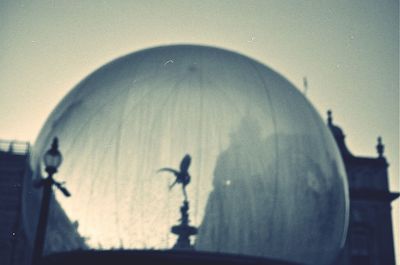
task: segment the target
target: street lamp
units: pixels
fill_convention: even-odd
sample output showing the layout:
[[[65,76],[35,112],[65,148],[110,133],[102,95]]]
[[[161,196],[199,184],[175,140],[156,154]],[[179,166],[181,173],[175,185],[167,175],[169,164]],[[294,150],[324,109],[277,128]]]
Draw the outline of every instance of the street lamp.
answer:
[[[52,194],[52,186],[54,185],[67,197],[71,196],[70,192],[62,185],[64,184],[58,182],[53,179],[53,175],[57,172],[58,167],[62,164],[62,155],[58,149],[58,139],[55,137],[53,140],[51,147],[45,154],[44,157],[45,170],[48,174],[47,178],[41,179],[38,184],[38,188],[43,186],[43,194],[39,218],[34,245],[32,261],[32,265],[38,265],[42,257],[43,253],[49,210],[51,194]]]
[[[51,149],[46,152],[43,159],[44,159],[44,163],[46,167],[45,170],[49,175],[52,175],[57,172],[58,167],[61,165],[62,161],[62,155],[58,149],[58,139],[54,137],[52,144]]]

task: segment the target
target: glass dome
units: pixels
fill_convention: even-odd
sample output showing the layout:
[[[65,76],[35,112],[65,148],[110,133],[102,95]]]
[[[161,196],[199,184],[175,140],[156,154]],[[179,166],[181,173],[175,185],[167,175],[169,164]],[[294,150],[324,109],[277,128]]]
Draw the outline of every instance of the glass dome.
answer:
[[[55,179],[65,182],[72,196],[68,198],[56,191],[57,206],[52,205],[52,211],[60,205],[63,213],[76,225],[78,231],[90,248],[101,249],[119,248],[132,249],[169,249],[176,243],[176,237],[169,230],[178,223],[183,194],[179,184],[169,189],[175,178],[171,172],[157,170],[167,167],[179,169],[182,158],[188,153],[192,159],[189,169],[191,180],[186,189],[190,207],[189,212],[190,224],[198,228],[198,234],[191,239],[196,251],[232,253],[273,258],[309,264],[328,264],[336,257],[345,240],[348,212],[348,201],[346,177],[341,158],[332,136],[316,111],[302,94],[282,76],[253,59],[226,50],[201,46],[177,45],[148,49],[116,59],[97,70],[77,85],[61,102],[47,120],[35,144],[31,162],[35,179],[43,172],[42,157],[49,148],[53,137],[58,136],[63,162]],[[27,188],[25,194],[25,224],[28,235],[33,236],[35,228],[36,191]],[[67,243],[52,244],[59,236],[59,222],[54,216],[50,221],[47,237],[48,253],[77,248]]]

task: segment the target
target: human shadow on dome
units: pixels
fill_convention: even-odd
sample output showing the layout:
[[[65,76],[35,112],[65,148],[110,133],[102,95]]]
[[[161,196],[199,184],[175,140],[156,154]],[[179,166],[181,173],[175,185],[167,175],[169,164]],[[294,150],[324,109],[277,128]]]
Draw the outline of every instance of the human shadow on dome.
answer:
[[[261,127],[255,119],[246,116],[240,123],[237,130],[232,133],[229,147],[218,156],[214,171],[213,188],[206,205],[205,213],[195,244],[197,250],[251,255],[311,264],[326,264],[322,259],[333,259],[334,250],[324,247],[329,240],[340,242],[343,235],[335,229],[342,220],[337,205],[341,205],[340,196],[344,191],[337,191],[335,187],[342,187],[334,160],[328,159],[326,163],[317,163],[317,145],[310,135],[302,134],[274,134],[263,138]],[[332,219],[332,215],[339,216]]]

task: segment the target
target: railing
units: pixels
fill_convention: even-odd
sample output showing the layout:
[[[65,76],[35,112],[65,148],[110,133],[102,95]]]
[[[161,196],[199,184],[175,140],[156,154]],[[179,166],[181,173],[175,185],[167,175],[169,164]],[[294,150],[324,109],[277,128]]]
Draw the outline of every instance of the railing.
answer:
[[[28,142],[12,140],[1,140],[0,138],[0,152],[6,152],[14,154],[26,154],[30,152],[30,143]]]

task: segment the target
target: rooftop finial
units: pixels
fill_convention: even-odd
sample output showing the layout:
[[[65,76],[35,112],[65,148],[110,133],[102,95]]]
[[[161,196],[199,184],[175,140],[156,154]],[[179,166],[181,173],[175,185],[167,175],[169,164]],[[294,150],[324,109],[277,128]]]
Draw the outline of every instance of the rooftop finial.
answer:
[[[382,158],[384,153],[384,145],[382,143],[382,137],[379,136],[377,139],[378,142],[376,147],[379,159],[380,158]]]
[[[303,81],[304,95],[307,95],[308,86],[308,82],[307,77],[303,77]]]
[[[53,140],[51,147],[52,150],[58,150],[58,137],[54,137]]]
[[[14,153],[14,141],[11,141],[10,143],[8,152],[10,153]]]
[[[333,121],[332,115],[332,111],[330,110],[327,111],[328,119],[327,117],[327,122],[329,126],[332,126],[332,119]]]

